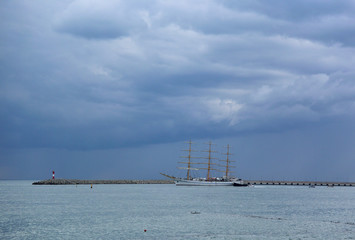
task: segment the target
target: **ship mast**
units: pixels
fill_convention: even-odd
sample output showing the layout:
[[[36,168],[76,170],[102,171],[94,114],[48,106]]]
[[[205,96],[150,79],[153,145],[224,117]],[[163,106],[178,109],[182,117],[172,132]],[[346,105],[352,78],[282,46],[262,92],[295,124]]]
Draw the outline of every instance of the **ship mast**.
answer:
[[[192,143],[190,138],[190,141],[187,143],[189,143],[188,156],[188,160],[187,175],[187,179],[190,179],[190,175],[191,159],[191,147]]]
[[[226,155],[226,160],[219,160],[227,163],[226,164],[226,165],[222,167],[226,167],[225,174],[226,178],[228,178],[229,173],[233,172],[229,170],[231,169],[229,168],[235,168],[235,167],[230,165],[231,162],[236,162],[229,159],[230,154],[231,156],[230,150],[230,146],[231,145],[227,144],[227,153],[223,155]]]
[[[212,169],[211,165],[215,165],[216,164],[212,163],[212,159],[216,159],[218,158],[214,158],[210,155],[212,155],[212,153],[216,153],[216,151],[212,151],[212,145],[216,145],[214,144],[212,144],[211,140],[208,144],[209,146],[209,150],[207,151],[202,151],[204,152],[208,152],[208,161],[207,166],[208,164],[207,168],[199,168],[202,169],[207,169],[207,175],[206,179],[209,180],[210,178],[210,171],[213,170],[218,170],[213,168]]]
[[[197,168],[192,168],[191,165],[196,163],[191,162],[192,157],[193,158],[197,158],[198,157],[193,157],[191,156],[191,152],[195,152],[196,151],[192,150],[192,147],[191,147],[193,143],[190,138],[190,140],[187,142],[189,145],[189,149],[187,150],[183,150],[181,151],[186,151],[188,152],[188,156],[184,156],[181,158],[187,158],[188,161],[186,162],[178,162],[180,163],[187,164],[187,168],[183,167],[178,167],[181,169],[187,169],[187,178],[189,181],[190,177],[190,170],[200,170]]]
[[[207,170],[207,175],[206,179],[208,180],[212,177],[209,176],[212,174],[210,174],[212,170],[219,170],[212,168],[212,165],[217,165],[214,163],[212,163],[212,159],[218,159],[213,157],[212,158],[212,153],[216,153],[218,151],[212,151],[212,145],[216,145],[211,143],[213,142],[206,143],[209,144],[209,150],[201,152],[208,152],[208,157],[193,157],[191,156],[191,152],[195,152],[191,149],[192,142],[191,141],[187,142],[189,145],[189,149],[187,150],[182,150],[184,151],[188,151],[188,156],[184,156],[181,158],[187,158],[187,162],[180,162],[178,163],[187,164],[187,167],[179,167],[179,169],[187,169],[187,179],[190,179],[190,170],[200,170],[202,169]],[[192,158],[207,159],[208,159],[208,162],[192,162],[191,160]],[[207,164],[207,168],[199,168],[201,167],[195,168],[191,166],[195,165],[198,164]]]

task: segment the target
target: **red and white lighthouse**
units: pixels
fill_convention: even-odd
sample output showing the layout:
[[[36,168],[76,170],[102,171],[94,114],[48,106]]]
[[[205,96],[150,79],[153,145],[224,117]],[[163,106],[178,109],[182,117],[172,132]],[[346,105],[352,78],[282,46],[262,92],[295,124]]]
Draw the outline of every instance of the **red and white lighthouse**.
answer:
[[[55,171],[52,171],[52,179],[55,179]]]

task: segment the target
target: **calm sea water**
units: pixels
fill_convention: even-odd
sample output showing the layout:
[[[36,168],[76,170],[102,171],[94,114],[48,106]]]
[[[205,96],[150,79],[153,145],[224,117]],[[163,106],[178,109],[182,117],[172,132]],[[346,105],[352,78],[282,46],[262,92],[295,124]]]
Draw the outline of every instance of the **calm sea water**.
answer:
[[[241,188],[231,187],[177,187],[173,185],[94,185],[92,190],[89,185],[43,186],[31,186],[32,181],[0,181],[0,239],[355,239],[355,188],[345,187],[336,187],[332,188],[322,187],[310,188],[306,187],[266,186]],[[190,214],[196,210],[201,214]]]

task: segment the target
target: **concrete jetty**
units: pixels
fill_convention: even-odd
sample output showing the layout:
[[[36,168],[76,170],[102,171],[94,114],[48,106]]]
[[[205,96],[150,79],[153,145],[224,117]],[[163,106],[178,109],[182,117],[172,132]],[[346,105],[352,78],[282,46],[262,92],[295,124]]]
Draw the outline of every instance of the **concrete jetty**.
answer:
[[[68,179],[50,179],[46,180],[43,180],[31,183],[34,185],[65,185],[86,184],[88,185],[93,184],[174,184],[174,180],[90,180]],[[244,184],[245,183],[252,185],[260,185],[295,186],[321,186],[336,187],[340,186],[345,187],[355,187],[355,182],[335,182],[313,181],[281,181],[273,180],[275,181],[269,180],[244,180]]]
[[[89,180],[69,179],[49,179],[47,180],[43,180],[31,183],[33,184],[31,185],[67,185],[86,184],[88,185],[93,184],[172,184],[175,182],[171,180]]]
[[[245,183],[252,185],[277,185],[306,186],[324,186],[333,187],[337,186],[350,187],[355,187],[355,182],[336,182],[316,181],[281,181],[273,180],[275,181],[269,180],[244,180]]]

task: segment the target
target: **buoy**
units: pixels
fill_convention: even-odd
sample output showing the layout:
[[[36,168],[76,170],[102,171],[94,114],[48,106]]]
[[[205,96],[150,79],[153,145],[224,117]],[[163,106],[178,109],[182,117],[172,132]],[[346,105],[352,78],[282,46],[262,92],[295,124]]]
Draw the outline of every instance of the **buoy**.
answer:
[[[92,190],[93,186],[91,183],[91,188]]]
[[[144,229],[144,233],[145,232],[148,230]]]

